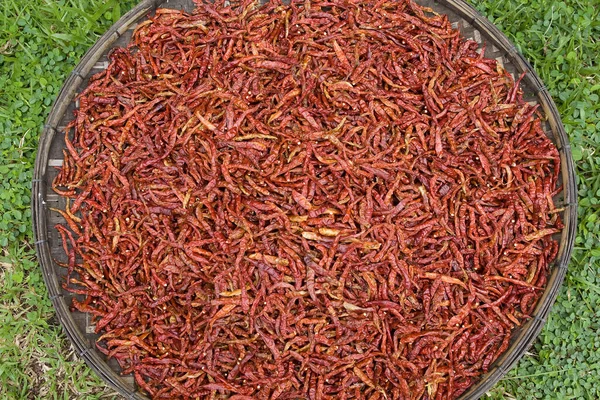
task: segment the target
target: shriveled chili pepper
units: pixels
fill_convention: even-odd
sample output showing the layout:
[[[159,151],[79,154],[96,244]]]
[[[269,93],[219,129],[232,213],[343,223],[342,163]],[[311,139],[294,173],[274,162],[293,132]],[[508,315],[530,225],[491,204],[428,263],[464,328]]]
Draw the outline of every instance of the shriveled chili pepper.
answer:
[[[552,197],[558,193],[559,151],[544,134],[537,110],[524,101],[518,84],[499,64],[480,55],[477,43],[463,39],[445,15],[436,15],[408,0],[390,2],[326,0],[259,3],[218,0],[214,3],[198,2],[194,13],[162,9],[138,27],[128,48],[113,50],[107,70],[93,77],[80,96],[75,120],[67,127],[65,162],[54,182],[56,192],[75,201],[63,212],[67,226],[57,226],[68,260],[67,289],[86,297],[72,308],[90,313],[101,336],[96,347],[114,360],[154,399],[265,399],[288,398],[329,399],[454,399],[467,390],[508,346],[511,330],[532,314],[559,246],[551,237],[563,228]]]

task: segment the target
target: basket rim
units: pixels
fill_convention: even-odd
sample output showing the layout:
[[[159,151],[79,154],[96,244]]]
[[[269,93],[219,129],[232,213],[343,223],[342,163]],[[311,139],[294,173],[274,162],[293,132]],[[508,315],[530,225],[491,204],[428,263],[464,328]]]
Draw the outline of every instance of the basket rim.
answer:
[[[573,248],[577,225],[577,196],[574,166],[568,137],[556,106],[547,89],[531,65],[506,36],[490,21],[464,0],[432,0],[436,4],[450,9],[482,33],[486,40],[504,52],[504,56],[517,68],[518,73],[524,73],[524,79],[535,91],[536,99],[542,107],[553,132],[561,158],[561,174],[563,181],[564,213],[559,252],[550,272],[547,285],[531,317],[511,339],[512,344],[493,364],[488,372],[480,376],[478,381],[459,397],[460,400],[473,400],[479,398],[500,380],[517,362],[531,346],[543,327],[564,280]],[[96,41],[65,81],[54,103],[41,133],[33,174],[31,207],[35,248],[49,296],[62,327],[80,358],[110,386],[128,399],[144,400],[149,398],[140,391],[132,391],[117,372],[110,368],[94,346],[89,347],[74,319],[63,296],[61,286],[53,271],[47,235],[47,211],[44,198],[45,188],[44,178],[48,164],[48,151],[53,138],[58,132],[57,127],[60,120],[73,100],[77,89],[102,54],[130,28],[140,17],[153,12],[162,4],[170,0],[143,0],[123,16]]]
[[[34,168],[32,183],[32,198],[31,207],[35,248],[49,296],[64,331],[79,357],[105,382],[128,400],[148,400],[147,396],[139,391],[131,391],[120,375],[110,368],[105,360],[100,357],[99,352],[95,347],[89,347],[74,319],[71,314],[63,296],[59,282],[51,267],[52,261],[48,243],[46,217],[47,212],[43,195],[45,191],[44,179],[48,160],[48,151],[52,140],[58,132],[57,127],[60,120],[75,97],[76,90],[90,71],[95,63],[109,47],[123,35],[140,17],[155,11],[165,0],[143,0],[124,15],[104,33],[84,55],[78,64],[65,81],[55,100],[41,133]]]

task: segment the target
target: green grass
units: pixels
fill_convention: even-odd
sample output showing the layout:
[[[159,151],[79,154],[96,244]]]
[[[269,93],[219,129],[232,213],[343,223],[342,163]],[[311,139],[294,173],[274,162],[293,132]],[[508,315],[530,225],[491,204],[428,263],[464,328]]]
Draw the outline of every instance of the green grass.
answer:
[[[101,0],[0,0],[0,176],[0,307],[0,399],[92,399],[116,397],[73,353],[54,316],[31,245],[30,184],[39,134],[52,102],[66,77],[89,46],[135,1]],[[597,59],[600,55],[600,2],[596,0],[577,1],[525,0],[485,0],[472,3],[502,29],[533,64],[556,101],[571,141],[578,177],[580,222],[574,253],[566,280],[546,325],[535,345],[519,363],[488,395],[493,399],[600,399],[600,279],[597,268],[600,258],[600,229],[598,222],[600,207],[600,70]]]

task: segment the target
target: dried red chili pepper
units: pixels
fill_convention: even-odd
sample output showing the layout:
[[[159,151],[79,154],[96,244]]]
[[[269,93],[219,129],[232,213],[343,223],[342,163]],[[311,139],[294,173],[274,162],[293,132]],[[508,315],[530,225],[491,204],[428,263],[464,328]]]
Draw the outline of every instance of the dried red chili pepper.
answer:
[[[452,399],[464,392],[508,346],[511,330],[531,313],[545,285],[548,268],[559,248],[551,236],[563,227],[551,197],[558,192],[559,153],[543,132],[535,108],[524,102],[518,84],[495,61],[483,58],[474,42],[463,39],[444,15],[435,15],[409,1],[292,1],[290,6],[274,1],[259,7],[255,1],[219,2],[198,4],[194,13],[159,9],[154,17],[137,27],[130,48],[113,50],[107,71],[95,76],[80,97],[75,120],[68,126],[64,167],[53,182],[57,193],[75,200],[62,214],[68,226],[57,226],[68,258],[68,289],[85,297],[72,307],[92,314],[101,337],[96,346],[119,363],[152,398]]]

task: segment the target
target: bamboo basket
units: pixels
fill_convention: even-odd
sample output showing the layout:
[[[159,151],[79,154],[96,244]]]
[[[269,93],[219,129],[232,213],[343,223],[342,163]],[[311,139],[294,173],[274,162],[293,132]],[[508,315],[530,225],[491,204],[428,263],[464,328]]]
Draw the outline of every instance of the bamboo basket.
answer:
[[[86,87],[90,77],[108,67],[107,54],[115,47],[125,47],[129,42],[136,26],[159,8],[183,9],[190,12],[194,7],[193,0],[143,0],[116,23],[91,47],[65,82],[52,108],[40,137],[32,184],[32,209],[35,244],[39,262],[48,291],[59,320],[78,355],[110,386],[128,399],[148,399],[135,383],[133,376],[123,376],[116,361],[108,359],[96,349],[95,344],[97,337],[89,314],[70,311],[69,306],[74,295],[62,289],[61,285],[67,272],[54,261],[66,259],[55,224],[64,222],[63,218],[50,208],[64,209],[66,200],[52,191],[51,184],[57,173],[56,167],[62,166],[62,151],[65,147],[63,132],[77,106],[76,97]],[[555,199],[556,207],[565,207],[561,214],[565,227],[557,237],[559,244],[558,256],[551,266],[547,286],[530,319],[514,331],[509,348],[491,366],[489,372],[481,376],[480,380],[461,396],[461,400],[471,400],[479,398],[503,377],[530,347],[541,330],[556,298],[565,275],[573,246],[577,223],[576,185],[570,146],[556,106],[542,82],[530,65],[509,40],[488,20],[462,0],[416,0],[419,4],[431,8],[436,12],[448,15],[453,27],[459,29],[463,36],[485,45],[485,56],[496,60],[515,77],[525,73],[521,84],[526,102],[539,104],[541,112],[545,116],[544,131],[558,148],[561,160],[561,175],[559,184],[563,185],[563,190]]]

